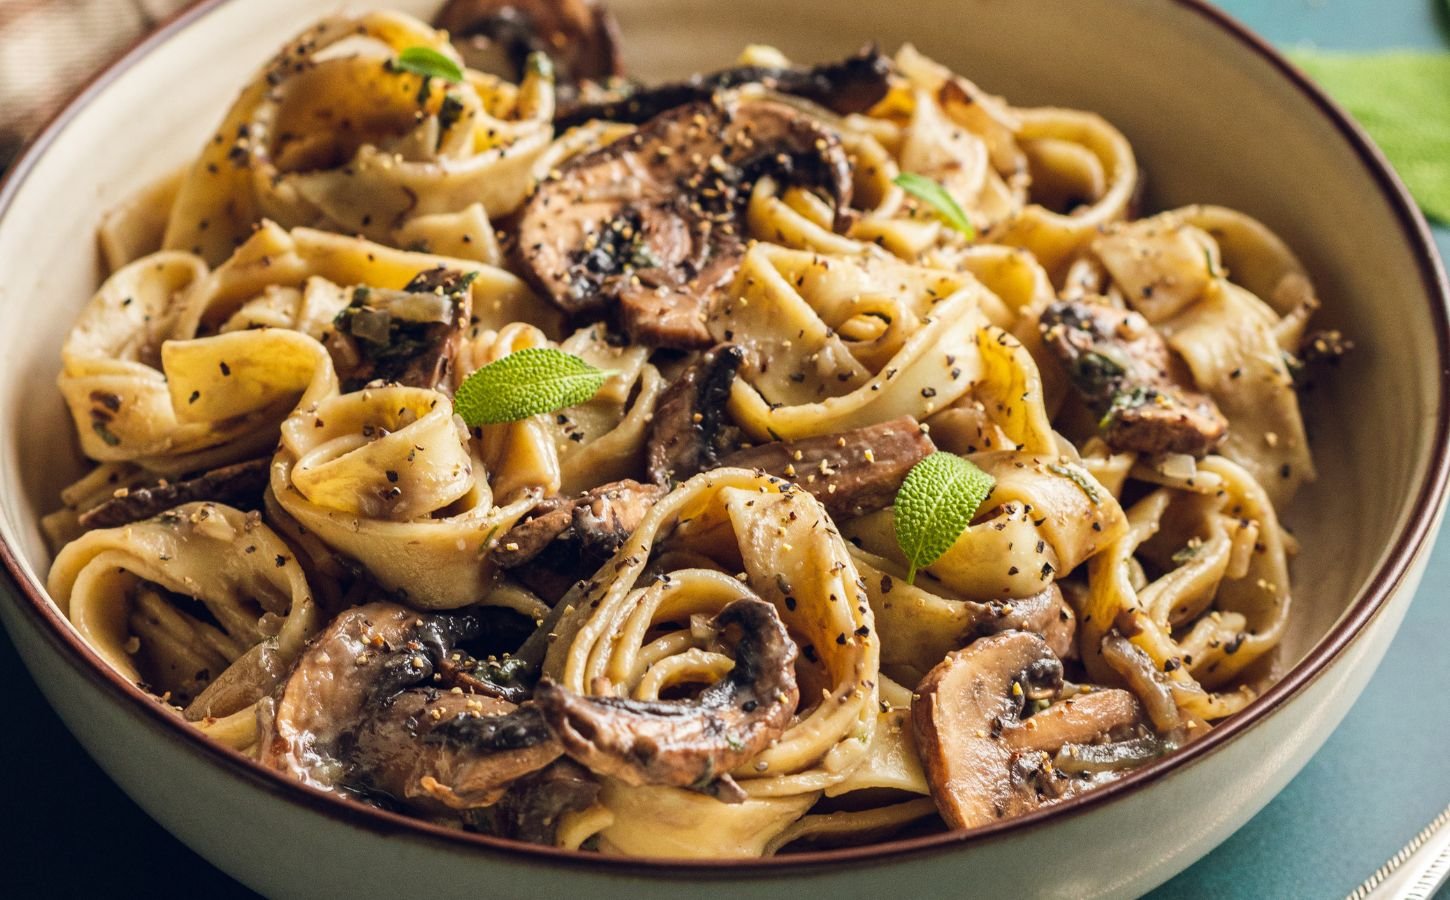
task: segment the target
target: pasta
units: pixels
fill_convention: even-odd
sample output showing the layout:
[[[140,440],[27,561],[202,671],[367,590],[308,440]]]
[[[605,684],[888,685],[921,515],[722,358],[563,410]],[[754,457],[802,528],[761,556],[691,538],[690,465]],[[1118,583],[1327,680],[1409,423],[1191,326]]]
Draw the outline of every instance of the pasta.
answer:
[[[1315,472],[1297,394],[1307,367],[1349,347],[1338,334],[1308,330],[1318,302],[1305,268],[1268,228],[1237,211],[1201,205],[1142,215],[1139,169],[1128,139],[1092,112],[1012,106],[908,47],[805,69],[766,47],[749,47],[735,68],[660,88],[619,81],[607,11],[582,1],[566,21],[529,18],[501,31],[465,2],[440,12],[453,34],[393,12],[334,16],[298,36],[257,72],[186,169],[138,192],[100,225],[109,272],[63,347],[59,385],[92,471],[66,490],[46,527],[57,548],[49,591],[98,657],[208,735],[308,785],[466,830],[615,855],[687,857],[759,856],[988,823],[1084,792],[1199,738],[1270,684],[1293,603],[1289,567],[1297,547],[1279,513]]]

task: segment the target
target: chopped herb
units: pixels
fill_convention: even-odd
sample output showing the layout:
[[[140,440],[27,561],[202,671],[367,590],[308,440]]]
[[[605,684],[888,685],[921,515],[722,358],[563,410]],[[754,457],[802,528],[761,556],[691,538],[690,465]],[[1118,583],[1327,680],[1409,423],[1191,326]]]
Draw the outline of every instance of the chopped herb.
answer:
[[[1101,496],[1097,486],[1087,474],[1077,467],[1058,463],[1053,463],[1046,466],[1049,472],[1072,481],[1088,498],[1093,505],[1101,505]]]
[[[932,207],[938,216],[943,222],[969,239],[976,238],[976,230],[958,203],[940,183],[920,174],[903,172],[894,179],[893,183]]]
[[[412,73],[425,78],[436,77],[454,83],[461,83],[465,76],[462,68],[458,63],[436,50],[422,46],[412,46],[401,51],[391,64],[394,70]]]

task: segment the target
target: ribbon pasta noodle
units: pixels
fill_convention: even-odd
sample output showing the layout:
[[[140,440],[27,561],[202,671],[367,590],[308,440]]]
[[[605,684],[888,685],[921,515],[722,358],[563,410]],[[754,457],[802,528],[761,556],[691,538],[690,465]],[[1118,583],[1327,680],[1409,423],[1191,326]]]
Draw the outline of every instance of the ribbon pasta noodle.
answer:
[[[658,88],[619,81],[607,11],[589,3],[590,28],[513,13],[507,29],[452,2],[441,15],[456,35],[389,11],[329,17],[288,43],[243,89],[185,169],[139,191],[100,224],[109,272],[62,347],[59,386],[90,469],[43,523],[57,550],[48,585],[59,608],[100,659],[200,730],[292,779],[454,827],[577,850],[648,857],[753,857],[989,823],[1090,790],[1200,737],[1270,684],[1295,601],[1290,571],[1297,545],[1280,515],[1315,471],[1297,393],[1308,367],[1348,349],[1341,335],[1309,328],[1320,302],[1306,268],[1269,228],[1237,210],[1197,205],[1142,215],[1139,168],[1128,138],[1091,111],[1015,107],[908,47],[805,68],[767,47],[749,47],[735,68]],[[953,485],[933,484],[935,556],[910,539],[914,474],[944,458],[979,480],[974,509],[947,508]]]

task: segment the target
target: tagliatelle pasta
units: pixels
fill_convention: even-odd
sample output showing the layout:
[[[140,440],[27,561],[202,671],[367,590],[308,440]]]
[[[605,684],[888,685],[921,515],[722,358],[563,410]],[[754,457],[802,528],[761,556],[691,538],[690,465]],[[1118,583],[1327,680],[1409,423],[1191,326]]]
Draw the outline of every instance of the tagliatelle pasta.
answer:
[[[664,857],[749,857],[988,824],[1084,792],[1201,737],[1275,678],[1275,650],[1294,610],[1289,565],[1297,547],[1279,515],[1314,470],[1298,397],[1306,367],[1347,347],[1337,334],[1308,329],[1319,303],[1305,268],[1266,226],[1237,211],[1201,205],[1142,215],[1139,167],[1127,138],[1091,111],[1014,107],[910,48],[801,68],[768,47],[749,47],[735,68],[656,88],[617,80],[607,11],[584,2],[588,22],[476,21],[456,2],[441,13],[454,35],[394,12],[335,16],[299,35],[256,73],[188,166],[123,203],[100,227],[110,274],[81,313],[62,351],[59,387],[93,470],[66,490],[45,525],[58,550],[48,584],[58,606],[101,659],[206,733],[292,779],[462,829],[598,853]]]

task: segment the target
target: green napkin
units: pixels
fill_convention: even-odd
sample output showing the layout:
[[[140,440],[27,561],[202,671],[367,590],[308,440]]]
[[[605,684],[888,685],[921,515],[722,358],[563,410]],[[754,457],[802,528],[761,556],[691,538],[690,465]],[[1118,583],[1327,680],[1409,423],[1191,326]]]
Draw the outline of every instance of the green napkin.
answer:
[[[1404,51],[1369,54],[1344,53],[1299,49],[1289,50],[1290,57],[1341,104],[1364,126],[1393,164],[1427,215],[1450,225],[1450,54]]]

